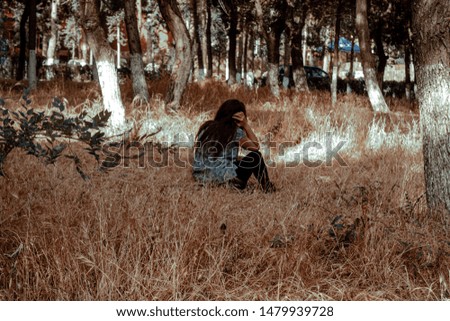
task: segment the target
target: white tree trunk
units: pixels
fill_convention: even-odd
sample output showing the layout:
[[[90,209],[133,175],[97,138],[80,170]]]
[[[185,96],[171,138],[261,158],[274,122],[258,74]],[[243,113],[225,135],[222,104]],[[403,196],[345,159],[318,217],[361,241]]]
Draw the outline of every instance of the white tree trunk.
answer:
[[[427,192],[427,199],[430,206],[437,208],[444,205],[450,213],[450,68],[441,64],[422,66],[417,72],[418,84],[418,97],[420,109],[421,125],[423,141],[423,147]]]
[[[416,67],[417,93],[420,111],[420,119],[423,141],[423,151],[426,193],[428,207],[433,210],[446,210],[450,216],[450,54],[448,43],[450,36],[450,8],[447,0],[417,0],[413,9],[414,45],[414,66]]]
[[[279,86],[278,82],[279,68],[278,64],[269,63],[268,78],[269,83],[272,94],[276,97],[280,97],[280,93]]]
[[[228,80],[229,76],[229,68],[228,57],[225,57],[225,79]]]
[[[70,59],[75,60],[76,56],[76,44],[77,43],[73,42],[72,47],[72,58]]]
[[[374,111],[379,112],[385,112],[383,113],[389,112],[389,108],[387,106],[383,96],[376,79],[377,73],[375,68],[363,68],[363,72],[367,91],[372,106],[381,106],[378,108],[374,108]]]
[[[153,43],[151,27],[149,31],[147,28],[143,28],[143,35],[145,39],[146,45],[144,56],[146,58],[144,59],[147,64],[152,63],[153,63]]]
[[[302,48],[302,52],[303,62],[306,62],[308,57],[307,56],[307,46],[308,28],[308,23],[305,23],[302,32],[302,44],[303,44]]]
[[[325,28],[325,40],[323,48],[324,52],[323,60],[323,64],[322,69],[326,72],[328,73],[329,71],[331,57],[329,52],[328,47],[330,43],[330,27],[328,26],[326,27]]]
[[[332,102],[332,106],[335,106],[337,102],[337,90],[338,82],[339,64],[338,57],[335,57],[335,59],[333,61],[332,75],[331,94]]]
[[[200,0],[200,26],[202,34],[201,40],[202,56],[204,67],[203,74],[205,75],[207,74],[208,58],[208,46],[206,34],[207,32],[207,15],[206,0]]]
[[[142,26],[142,0],[138,0],[136,1],[137,15],[137,20],[138,28],[139,32],[141,32]]]
[[[57,12],[58,10],[59,0],[52,0],[51,7],[51,34],[48,41],[47,51],[46,56],[47,54],[46,65],[46,79],[49,80],[53,79],[55,74],[53,68],[54,70],[55,59],[56,47],[58,36],[58,17]]]
[[[356,0],[356,16],[355,23],[358,34],[359,41],[361,52],[361,56],[365,83],[369,98],[372,108],[375,112],[388,113],[389,109],[385,101],[377,81],[377,74],[375,68],[375,62],[371,50],[371,44],[369,32],[369,27],[367,15],[367,0]]]
[[[103,99],[104,109],[112,113],[111,114],[109,121],[114,134],[123,132],[125,130],[124,126],[125,122],[125,110],[121,98],[120,89],[117,82],[117,72],[114,63],[106,60],[99,60],[101,61],[96,61],[98,76]]]
[[[121,41],[120,34],[120,22],[117,27],[117,68],[120,69],[121,67],[121,56],[120,39]]]
[[[51,66],[55,64],[55,54],[56,42],[56,38],[52,35],[49,39],[47,51],[47,55],[46,64],[47,66]]]
[[[325,72],[329,73],[330,61],[331,60],[330,53],[329,54],[328,49],[325,50],[327,50],[324,55],[323,61],[323,65],[322,68]]]
[[[80,41],[81,57],[81,63],[83,66],[87,64],[90,58],[88,56],[88,51],[89,47],[86,40],[85,41],[85,37],[83,37],[81,43]]]
[[[105,110],[111,112],[109,123],[108,135],[116,135],[126,132],[126,127],[125,108],[122,102],[117,72],[115,66],[114,57],[114,53],[109,44],[106,37],[105,32],[100,23],[100,10],[99,3],[94,0],[84,0],[80,5],[79,19],[81,24],[85,30],[87,42],[94,55],[100,88],[102,93],[103,103]]]

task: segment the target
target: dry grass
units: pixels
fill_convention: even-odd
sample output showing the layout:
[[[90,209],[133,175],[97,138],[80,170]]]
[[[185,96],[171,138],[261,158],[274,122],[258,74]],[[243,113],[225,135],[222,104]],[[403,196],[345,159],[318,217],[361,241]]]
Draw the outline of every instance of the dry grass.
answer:
[[[154,97],[148,106],[132,110],[131,97],[124,98],[138,129],[145,133],[159,126],[163,128],[158,139],[169,139],[172,130],[194,133],[200,122],[209,117],[224,98],[237,97],[248,103],[250,121],[261,138],[270,132],[274,142],[291,141],[294,148],[308,141],[319,139],[327,132],[350,139],[342,155],[348,166],[333,165],[310,168],[303,165],[286,167],[284,162],[275,162],[269,173],[280,190],[273,194],[263,194],[252,186],[243,194],[220,187],[198,187],[191,178],[190,168],[173,165],[174,154],[167,154],[170,166],[138,168],[136,163],[117,168],[106,174],[96,172],[94,164],[86,157],[85,166],[92,179],[84,182],[68,162],[62,161],[53,166],[45,166],[31,157],[16,152],[7,159],[6,170],[11,177],[0,181],[0,299],[7,300],[426,300],[449,300],[450,268],[449,217],[441,213],[429,213],[425,207],[422,157],[417,147],[417,114],[409,114],[406,107],[398,105],[389,119],[374,118],[364,97],[342,96],[337,110],[330,110],[328,94],[320,93],[301,95],[287,93],[277,102],[264,91],[230,90],[221,84],[191,85],[185,98],[183,111],[173,118],[164,114],[161,100],[164,84],[152,84]],[[80,87],[55,84],[33,95],[41,106],[47,106],[53,93],[66,97],[73,109],[84,102],[79,97],[95,102],[96,89],[89,86]],[[10,106],[15,98],[11,90],[2,94]],[[190,150],[182,150],[182,159],[189,159]],[[170,118],[177,126],[170,127]]]

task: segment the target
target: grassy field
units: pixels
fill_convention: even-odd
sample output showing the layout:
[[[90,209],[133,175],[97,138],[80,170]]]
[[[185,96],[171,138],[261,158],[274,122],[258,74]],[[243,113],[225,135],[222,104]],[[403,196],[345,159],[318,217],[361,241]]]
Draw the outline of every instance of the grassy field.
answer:
[[[402,100],[388,99],[392,114],[388,117],[373,116],[366,97],[351,95],[339,97],[338,107],[331,109],[329,94],[317,92],[302,95],[286,91],[279,100],[272,99],[266,88],[257,90],[231,89],[220,83],[190,84],[180,113],[170,116],[164,113],[163,95],[168,82],[151,82],[152,100],[147,104],[132,103],[130,84],[122,85],[122,91],[129,119],[133,120],[135,137],[160,131],[146,140],[170,145],[180,139],[186,142],[180,150],[159,152],[151,148],[147,150],[144,166],[135,160],[104,173],[99,172],[91,158],[82,158],[83,166],[92,179],[83,181],[68,160],[62,160],[54,166],[45,166],[39,160],[18,151],[8,157],[5,166],[9,178],[0,178],[0,299],[5,300],[445,300],[450,298],[450,217],[426,210],[418,113],[416,107]],[[269,174],[278,188],[276,193],[266,195],[257,189],[253,180],[245,192],[241,193],[222,187],[200,187],[192,180],[190,166],[192,136],[203,121],[212,117],[221,102],[229,98],[238,98],[246,103],[250,122],[263,144],[263,152],[270,165]],[[91,85],[60,82],[44,84],[30,96],[35,107],[47,109],[53,96],[66,97],[70,113],[86,108],[99,108],[98,89]],[[327,138],[333,147],[343,142],[339,154],[345,164],[334,160],[327,163],[325,150],[311,149],[307,159],[323,163],[317,167],[306,166],[303,152],[311,141],[326,146]],[[19,85],[2,84],[0,94],[9,109],[15,108],[22,92]],[[152,167],[149,158],[160,165]]]

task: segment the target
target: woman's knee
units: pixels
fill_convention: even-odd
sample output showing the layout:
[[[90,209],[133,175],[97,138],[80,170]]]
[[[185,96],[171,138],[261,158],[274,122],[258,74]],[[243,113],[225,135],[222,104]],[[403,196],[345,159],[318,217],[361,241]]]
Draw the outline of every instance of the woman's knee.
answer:
[[[258,151],[251,151],[241,160],[240,165],[245,168],[252,169],[260,166],[261,163],[263,159],[261,153]]]
[[[247,155],[247,157],[251,157],[252,159],[259,160],[263,158],[261,153],[258,151],[250,151]]]
[[[261,152],[258,150],[254,151],[251,151],[251,153],[254,153],[260,155],[258,156],[262,156]]]

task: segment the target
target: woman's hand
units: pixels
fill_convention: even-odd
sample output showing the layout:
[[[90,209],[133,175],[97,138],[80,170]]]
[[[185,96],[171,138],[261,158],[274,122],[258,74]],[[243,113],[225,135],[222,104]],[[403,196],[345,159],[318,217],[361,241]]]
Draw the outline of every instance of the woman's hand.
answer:
[[[232,117],[235,121],[238,127],[244,127],[246,125],[247,121],[245,114],[242,112],[237,112],[239,113],[235,113]]]
[[[238,112],[231,117],[235,120],[236,124],[244,130],[246,134],[246,137],[242,138],[240,141],[240,146],[245,149],[253,151],[258,151],[259,149],[259,143],[257,138],[247,121],[247,119],[244,113],[242,112]]]

